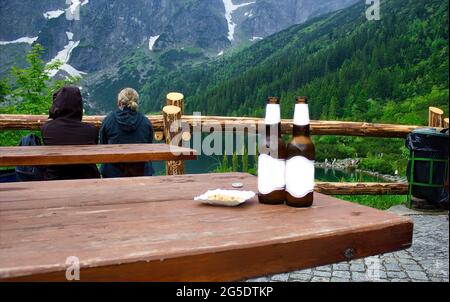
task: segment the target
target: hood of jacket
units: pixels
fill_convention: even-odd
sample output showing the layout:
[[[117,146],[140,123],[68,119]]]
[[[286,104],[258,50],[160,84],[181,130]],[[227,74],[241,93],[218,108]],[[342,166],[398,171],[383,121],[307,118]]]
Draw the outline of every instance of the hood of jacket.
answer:
[[[52,119],[65,118],[73,120],[81,121],[83,116],[83,104],[81,95],[80,91],[78,87],[65,87],[54,93],[53,98],[53,103],[49,111],[49,117]]]
[[[144,117],[143,115],[136,112],[127,107],[126,106],[123,110],[119,109],[114,112],[114,117],[118,124],[121,129],[127,132],[132,132],[134,131],[138,128],[142,121]]]

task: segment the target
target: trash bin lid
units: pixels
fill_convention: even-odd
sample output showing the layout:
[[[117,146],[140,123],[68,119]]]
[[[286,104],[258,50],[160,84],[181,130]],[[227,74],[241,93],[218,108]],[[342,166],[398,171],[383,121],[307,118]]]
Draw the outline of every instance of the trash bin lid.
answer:
[[[440,137],[449,139],[449,135],[448,132],[444,133],[442,133],[435,128],[422,128],[411,131],[413,134],[426,135]]]
[[[406,140],[405,145],[409,150],[413,151],[422,151],[427,152],[434,153],[434,156],[443,157],[441,158],[448,157],[449,147],[448,140],[449,142],[449,137],[448,133],[441,133],[435,128],[421,128],[413,131],[407,136]]]

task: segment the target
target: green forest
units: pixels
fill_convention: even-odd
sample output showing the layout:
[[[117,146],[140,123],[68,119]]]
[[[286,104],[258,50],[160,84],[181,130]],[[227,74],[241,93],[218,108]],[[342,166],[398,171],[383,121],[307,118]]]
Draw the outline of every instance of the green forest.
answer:
[[[184,65],[172,72],[168,72],[171,68],[156,69],[156,75],[148,79],[140,90],[143,103],[141,107],[147,112],[160,112],[165,95],[168,91],[180,91],[186,95],[186,111],[190,113],[196,111],[206,115],[251,116],[260,117],[264,116],[265,100],[269,95],[281,97],[283,118],[292,118],[295,95],[307,95],[310,101],[311,118],[315,119],[422,125],[426,125],[429,105],[442,108],[448,117],[449,86],[448,81],[448,2],[441,0],[414,1],[410,0],[387,0],[381,2],[381,21],[368,21],[365,15],[366,5],[361,2],[347,9],[326,15],[275,34],[245,49],[232,51],[224,57],[201,64]],[[47,112],[53,90],[67,83],[74,83],[81,79],[54,82],[45,74],[45,70],[59,67],[45,65],[41,58],[43,50],[36,44],[27,58],[29,67],[22,69],[12,68],[11,77],[0,81],[0,113],[42,114]],[[402,139],[390,139],[323,136],[314,138],[318,150],[317,160],[363,157],[361,168],[392,175],[396,170],[404,176],[408,154]],[[22,133],[1,132],[0,139],[2,145],[15,144]],[[123,72],[133,74],[132,62],[144,59],[140,53]],[[177,61],[178,52],[172,52],[170,61]]]
[[[365,4],[360,3],[350,8],[289,28],[226,58],[170,73],[146,84],[143,89],[145,103],[144,107],[149,111],[159,111],[162,103],[149,100],[163,100],[165,92],[171,90],[182,91],[187,97],[187,112],[198,111],[205,115],[263,116],[266,96],[273,95],[281,97],[283,118],[292,118],[295,95],[309,96],[312,119],[354,121],[418,125],[427,125],[428,106],[442,107],[448,117],[449,84],[448,79],[448,2],[441,0],[416,1],[412,0],[390,0],[381,2],[381,21],[368,21],[365,16]],[[377,139],[323,136],[315,138],[318,148],[318,160],[334,158],[363,157],[363,168],[390,174],[397,170],[404,175],[408,151],[403,146],[405,141],[397,139]]]
[[[415,1],[411,0],[388,0],[381,3],[381,21],[368,21],[365,16],[365,4],[358,4],[348,9],[288,29],[272,36],[242,51],[223,59],[170,73],[146,84],[143,90],[147,111],[160,110],[161,102],[149,101],[164,99],[164,92],[171,90],[183,91],[187,97],[189,111],[200,111],[205,114],[251,116],[264,114],[264,101],[268,95],[278,95],[284,100],[283,117],[291,117],[293,100],[297,94],[308,95],[311,101],[311,115],[316,119],[366,120],[408,124],[425,123],[427,103],[448,107],[448,2],[440,0]]]

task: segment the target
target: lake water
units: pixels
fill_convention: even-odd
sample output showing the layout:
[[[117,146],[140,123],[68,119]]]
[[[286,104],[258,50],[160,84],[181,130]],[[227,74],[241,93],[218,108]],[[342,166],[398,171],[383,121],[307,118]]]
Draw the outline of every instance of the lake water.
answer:
[[[365,173],[353,171],[346,171],[330,169],[327,169],[316,167],[316,178],[318,181],[335,182],[384,182],[382,179]],[[186,174],[198,174],[214,172],[219,166],[224,156],[218,156],[214,155],[210,156],[204,155],[199,155],[197,160],[191,161],[185,161]],[[153,165],[157,175],[165,175],[165,162],[154,162]],[[222,138],[222,146],[225,146],[226,139],[234,139],[234,143],[239,139],[243,139],[247,147],[248,139],[247,135],[243,138],[242,135],[234,136],[231,134],[227,134],[227,138]],[[249,155],[249,166],[253,168],[254,164],[255,156]],[[231,167],[232,157],[228,155],[228,163]],[[191,141],[187,147],[191,147],[194,145]],[[241,165],[241,157],[239,157],[239,165]],[[202,137],[203,140],[206,135],[205,133]]]
[[[327,169],[316,167],[315,177],[318,181],[333,182],[384,182],[383,179],[365,173],[353,171],[347,171],[331,169]],[[186,161],[185,164],[186,174],[198,174],[214,172],[219,165],[219,163],[222,157],[215,157],[199,156],[196,161]],[[154,168],[157,175],[165,175],[165,162],[154,162]],[[231,156],[228,161],[231,165]],[[250,164],[253,161],[249,160]]]

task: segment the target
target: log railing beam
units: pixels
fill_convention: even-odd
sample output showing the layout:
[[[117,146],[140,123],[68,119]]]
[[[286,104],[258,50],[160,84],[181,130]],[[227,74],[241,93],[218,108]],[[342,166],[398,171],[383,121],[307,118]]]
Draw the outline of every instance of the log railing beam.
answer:
[[[322,193],[328,195],[407,195],[409,191],[409,187],[408,183],[356,183],[316,182],[315,192]]]
[[[413,130],[420,128],[420,126],[384,124],[379,124],[359,122],[327,121],[311,121],[311,131],[313,135],[332,135],[372,137],[404,138]],[[9,130],[39,130],[42,125],[47,121],[48,117],[40,115],[0,115],[0,131]],[[224,129],[234,129],[234,131],[244,131],[250,129],[257,130],[259,125],[264,123],[264,119],[256,118],[232,117],[205,116],[201,118],[202,125],[218,124]],[[155,132],[160,132],[164,131],[163,115],[152,115],[148,117],[152,124]],[[87,116],[82,120],[99,128],[101,125],[104,116]],[[288,134],[292,133],[292,120],[282,120],[282,134]],[[192,128],[194,122],[199,119],[193,116],[182,116],[183,120],[189,123]],[[205,127],[207,133],[210,127]]]

